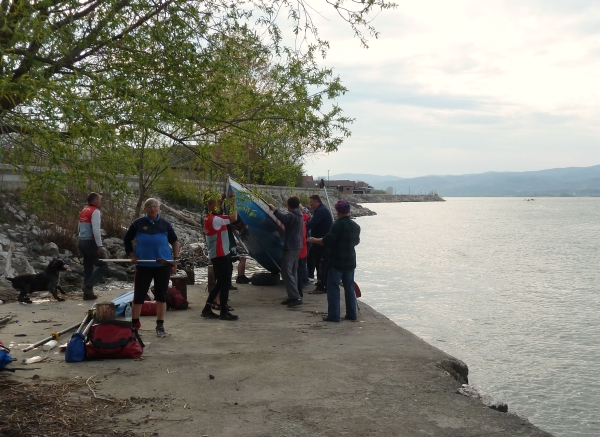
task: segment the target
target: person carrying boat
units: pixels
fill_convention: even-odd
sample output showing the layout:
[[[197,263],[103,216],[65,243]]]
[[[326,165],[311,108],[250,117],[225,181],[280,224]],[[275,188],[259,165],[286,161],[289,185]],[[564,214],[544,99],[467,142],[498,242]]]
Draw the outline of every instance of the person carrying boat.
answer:
[[[297,306],[302,304],[302,298],[298,290],[297,279],[297,274],[299,255],[302,248],[303,215],[299,208],[300,204],[300,199],[296,196],[292,196],[287,199],[287,205],[288,213],[279,212],[276,207],[269,203],[268,206],[280,222],[285,226],[284,243],[281,262],[281,272],[283,281],[287,292],[288,298],[281,303],[290,307]]]
[[[329,263],[327,275],[327,287],[328,315],[322,319],[328,322],[339,322],[341,314],[340,303],[340,289],[339,284],[341,279],[344,287],[345,295],[346,312],[344,320],[357,320],[356,297],[354,286],[354,273],[356,266],[356,256],[355,247],[360,241],[360,226],[350,218],[350,204],[344,200],[339,200],[335,205],[338,216],[330,231],[322,238],[308,237],[307,241],[316,245],[322,245],[329,248]]]
[[[233,321],[238,319],[238,316],[231,313],[227,304],[231,282],[232,269],[229,237],[227,225],[231,224],[237,220],[237,211],[232,208],[229,215],[219,215],[221,208],[221,200],[210,199],[206,202],[208,213],[204,216],[203,225],[209,258],[213,266],[216,282],[210,292],[204,308],[201,313],[201,316],[207,318],[218,318],[221,320]],[[211,310],[217,296],[219,296],[220,302],[220,314],[218,315]],[[231,197],[235,195],[232,190]]]
[[[329,232],[333,223],[332,213],[322,204],[320,196],[315,194],[309,197],[310,206],[313,210],[313,215],[307,223],[306,227],[312,237],[317,238],[322,238]],[[322,263],[324,257],[325,247],[321,245],[312,245],[309,250],[307,259],[308,275],[310,279],[314,279],[315,268],[317,272],[317,276],[316,289],[309,294],[324,294],[326,289],[326,273],[325,269],[321,268]]]

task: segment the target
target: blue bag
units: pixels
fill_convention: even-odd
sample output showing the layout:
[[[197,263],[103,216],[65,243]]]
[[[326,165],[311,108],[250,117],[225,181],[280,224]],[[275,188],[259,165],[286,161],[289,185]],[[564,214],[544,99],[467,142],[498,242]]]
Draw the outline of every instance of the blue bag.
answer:
[[[12,363],[13,359],[10,353],[10,349],[6,348],[0,341],[0,369],[1,369],[5,368],[8,364]]]
[[[65,356],[65,362],[80,362],[85,360],[86,356],[85,337],[83,333],[77,332],[72,335],[72,336],[67,345]]]

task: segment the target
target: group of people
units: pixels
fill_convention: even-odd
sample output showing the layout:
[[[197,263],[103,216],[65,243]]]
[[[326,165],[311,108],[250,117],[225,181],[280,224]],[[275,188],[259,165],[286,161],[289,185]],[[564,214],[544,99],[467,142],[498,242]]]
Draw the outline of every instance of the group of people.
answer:
[[[346,307],[345,319],[356,320],[357,316],[354,286],[354,271],[356,267],[355,246],[359,244],[360,228],[350,217],[350,205],[342,199],[334,205],[339,218],[334,222],[331,212],[322,204],[319,195],[312,195],[309,203],[314,212],[311,218],[305,208],[301,209],[299,197],[292,196],[287,199],[287,212],[280,211],[272,205],[268,206],[285,227],[281,272],[288,298],[281,303],[291,307],[302,305],[303,289],[306,285],[305,276],[314,280],[315,269],[317,278],[314,294],[327,293],[328,314],[323,321],[340,322],[340,279],[344,287]],[[160,202],[151,197],[144,204],[145,215],[132,222],[124,237],[125,250],[132,263],[136,264],[132,313],[132,325],[139,329],[141,309],[152,281],[154,281],[154,296],[157,308],[156,333],[158,337],[167,336],[164,326],[169,278],[176,271],[179,258],[179,245],[177,236],[171,224],[160,216]],[[208,254],[212,264],[216,281],[209,294],[200,316],[207,318],[234,321],[238,319],[237,315],[232,314],[228,302],[229,291],[232,287],[232,251],[237,247],[232,230],[246,227],[232,207],[230,214],[224,214],[223,200],[208,199],[202,218],[202,223]],[[88,205],[81,211],[79,219],[79,240],[78,247],[83,259],[84,273],[83,300],[96,300],[93,288],[109,272],[101,236],[101,196],[97,193],[89,193],[87,200]],[[243,283],[249,282],[244,273],[245,260],[241,258],[236,282]],[[217,307],[220,314],[212,312]]]
[[[344,200],[339,200],[335,205],[338,218],[334,223],[332,215],[322,203],[319,195],[311,195],[310,204],[314,211],[313,216],[305,222],[307,215],[302,213],[299,197],[292,196],[287,199],[287,212],[280,211],[272,204],[267,205],[285,228],[283,253],[281,263],[282,277],[288,297],[281,303],[290,307],[302,305],[303,299],[301,271],[302,252],[307,243],[311,244],[307,260],[309,277],[314,277],[315,268],[317,273],[316,287],[312,294],[327,293],[328,307],[328,315],[322,319],[329,322],[339,322],[341,318],[340,297],[340,280],[344,288],[346,310],[344,320],[357,320],[356,297],[354,286],[354,273],[356,266],[356,256],[355,247],[360,241],[360,226],[350,218],[350,204]],[[310,237],[306,236],[310,232]]]

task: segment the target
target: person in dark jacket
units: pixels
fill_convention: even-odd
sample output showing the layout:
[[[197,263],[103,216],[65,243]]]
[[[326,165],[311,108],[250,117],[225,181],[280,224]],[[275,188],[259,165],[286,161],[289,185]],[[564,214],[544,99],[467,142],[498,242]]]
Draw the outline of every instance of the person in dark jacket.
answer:
[[[132,309],[132,325],[139,329],[140,325],[139,319],[144,300],[153,279],[157,312],[156,331],[158,337],[163,337],[167,335],[164,328],[164,319],[166,312],[166,301],[170,275],[176,271],[179,254],[179,244],[178,239],[170,222],[160,217],[160,205],[158,199],[150,198],[144,202],[144,210],[146,215],[133,221],[125,235],[124,240],[125,251],[136,266],[134,281],[134,297]],[[166,265],[156,262],[137,263],[141,260],[155,260],[162,259],[172,262]],[[134,251],[133,242],[135,238],[136,246]]]
[[[314,210],[313,215],[307,223],[306,228],[310,233],[311,237],[318,238],[324,237],[331,229],[333,222],[333,218],[331,213],[322,203],[319,195],[312,195],[309,197],[310,203],[310,207]],[[307,259],[308,275],[310,279],[314,279],[314,273],[316,268],[317,276],[316,289],[309,293],[314,294],[324,294],[326,289],[326,272],[320,266],[325,251],[325,247],[321,245],[312,245],[309,250]]]
[[[345,295],[346,312],[344,320],[357,320],[356,297],[354,286],[354,273],[356,266],[356,256],[355,247],[360,241],[360,226],[350,218],[350,206],[346,200],[339,200],[335,205],[338,217],[328,234],[321,238],[310,238],[306,240],[316,245],[323,245],[329,248],[329,264],[327,278],[328,315],[323,320],[329,322],[339,322],[341,313],[340,304],[340,289],[339,284],[341,279],[344,287]]]
[[[292,196],[287,199],[287,205],[288,213],[284,213],[277,210],[275,206],[267,204],[276,217],[285,227],[284,244],[281,263],[282,278],[287,292],[288,298],[281,303],[291,307],[302,304],[302,298],[298,292],[297,279],[297,270],[299,255],[302,248],[303,215],[299,208],[300,202],[299,197]]]

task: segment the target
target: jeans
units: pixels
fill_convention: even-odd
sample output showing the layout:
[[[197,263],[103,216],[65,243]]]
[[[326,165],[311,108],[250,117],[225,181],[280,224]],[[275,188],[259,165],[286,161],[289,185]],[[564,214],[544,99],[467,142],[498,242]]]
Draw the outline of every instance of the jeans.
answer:
[[[328,319],[339,321],[340,319],[340,289],[339,284],[341,279],[344,287],[346,310],[345,318],[352,320],[357,320],[356,297],[354,287],[354,270],[346,271],[341,271],[331,267],[328,270],[327,282]]]
[[[298,292],[297,277],[298,256],[301,249],[289,250],[284,249],[282,254],[281,263],[281,273],[283,281],[287,291],[288,299],[295,300],[299,300],[303,296]]]

